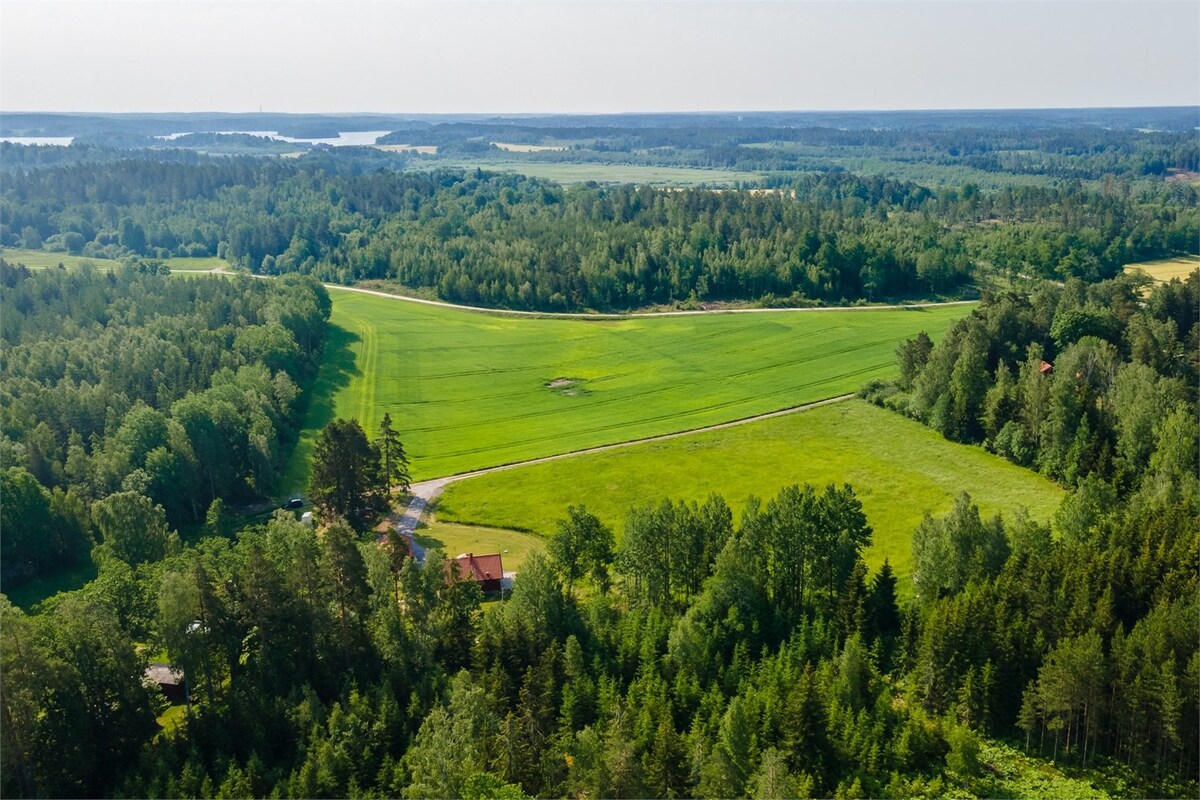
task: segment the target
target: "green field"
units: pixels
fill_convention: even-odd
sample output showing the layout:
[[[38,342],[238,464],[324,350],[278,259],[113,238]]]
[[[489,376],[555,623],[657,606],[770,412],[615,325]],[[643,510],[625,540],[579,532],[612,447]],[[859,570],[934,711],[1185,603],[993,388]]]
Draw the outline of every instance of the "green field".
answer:
[[[54,252],[16,248],[0,248],[0,257],[11,263],[20,263],[31,269],[39,269],[54,268],[61,264],[65,267],[75,267],[86,264],[103,269],[112,269],[120,266],[120,262],[115,260],[71,255],[67,253]]]
[[[866,560],[874,569],[887,557],[902,576],[909,572],[911,534],[927,509],[936,515],[948,511],[957,493],[967,491],[984,513],[1010,512],[1022,504],[1036,520],[1049,521],[1065,493],[1044,478],[973,446],[951,443],[921,424],[855,399],[769,420],[701,434],[492,473],[450,484],[437,505],[441,520],[549,533],[570,504],[583,503],[620,534],[627,508],[666,498],[702,501],[712,492],[722,493],[738,516],[750,493],[766,500],[785,485],[809,483],[818,487],[848,481],[856,490],[876,534]]]
[[[969,305],[918,310],[780,312],[591,320],[512,317],[427,306],[351,292],[333,291],[332,326],[301,439],[281,488],[285,492],[304,489],[314,436],[334,417],[356,417],[372,435],[383,413],[389,413],[406,446],[414,481],[590,447],[720,423],[851,392],[868,379],[893,375],[896,343],[923,329],[937,339],[952,320],[969,313]]]
[[[174,257],[162,260],[172,271],[208,271],[219,268],[228,268],[228,263],[225,259],[217,257]]]
[[[113,269],[122,265],[119,260],[72,255],[67,253],[17,248],[0,248],[0,257],[12,263],[21,263],[31,269],[54,268],[61,264],[65,267],[77,267],[85,264],[102,269]],[[207,271],[220,267],[228,266],[226,260],[216,257],[175,257],[162,260],[171,269],[177,271]]]
[[[1200,255],[1187,255],[1182,257],[1130,264],[1125,267],[1125,271],[1140,271],[1145,273],[1157,282],[1168,282],[1174,278],[1184,279],[1192,272],[1200,268]]]

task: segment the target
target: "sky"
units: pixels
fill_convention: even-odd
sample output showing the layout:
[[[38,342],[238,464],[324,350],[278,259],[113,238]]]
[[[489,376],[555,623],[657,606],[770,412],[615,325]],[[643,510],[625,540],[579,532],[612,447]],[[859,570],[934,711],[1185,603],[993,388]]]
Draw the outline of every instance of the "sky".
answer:
[[[419,1],[415,0],[135,0],[0,0],[0,110],[123,112],[214,111],[441,113],[587,113],[705,111],[1081,107],[1200,105],[1200,3],[1195,0],[1017,2],[1013,0],[798,0],[774,2],[707,2],[700,0]]]

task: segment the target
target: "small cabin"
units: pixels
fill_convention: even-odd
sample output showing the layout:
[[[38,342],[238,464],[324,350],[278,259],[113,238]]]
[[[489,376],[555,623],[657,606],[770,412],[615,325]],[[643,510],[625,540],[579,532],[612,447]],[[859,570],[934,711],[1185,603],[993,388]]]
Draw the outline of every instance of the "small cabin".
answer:
[[[1043,360],[1040,362],[1039,373],[1043,375],[1047,374],[1052,373],[1053,369],[1053,365],[1049,362]]]
[[[178,669],[169,664],[163,663],[151,663],[145,671],[144,675],[147,680],[157,685],[165,697],[172,702],[180,702],[186,698],[186,691],[183,673]]]
[[[496,593],[501,591],[504,576],[501,556],[499,553],[483,555],[478,555],[471,553],[464,553],[447,562],[447,570],[456,569],[459,578],[474,580],[484,593]]]

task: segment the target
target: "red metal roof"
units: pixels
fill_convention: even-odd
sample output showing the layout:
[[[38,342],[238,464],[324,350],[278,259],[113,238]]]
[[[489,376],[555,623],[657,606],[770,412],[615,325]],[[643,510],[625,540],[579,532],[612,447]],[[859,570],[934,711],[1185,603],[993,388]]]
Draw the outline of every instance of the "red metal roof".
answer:
[[[503,576],[502,558],[500,554],[477,555],[469,553],[457,557],[447,564],[455,564],[460,577],[467,578],[480,582],[488,580],[500,580]]]

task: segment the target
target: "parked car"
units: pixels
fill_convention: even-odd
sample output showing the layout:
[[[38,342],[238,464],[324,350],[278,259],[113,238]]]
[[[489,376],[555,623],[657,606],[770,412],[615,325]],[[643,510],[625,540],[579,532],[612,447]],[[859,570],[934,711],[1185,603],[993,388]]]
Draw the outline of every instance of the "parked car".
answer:
[[[302,508],[305,505],[304,500],[300,497],[293,497],[284,503],[281,508],[286,510]]]

